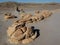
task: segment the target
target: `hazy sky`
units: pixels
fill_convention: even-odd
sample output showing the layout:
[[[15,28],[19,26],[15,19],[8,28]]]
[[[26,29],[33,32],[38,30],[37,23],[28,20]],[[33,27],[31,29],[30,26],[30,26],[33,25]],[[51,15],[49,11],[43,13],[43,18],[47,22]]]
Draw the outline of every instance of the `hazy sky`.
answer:
[[[0,0],[0,2],[6,2],[10,1],[19,2],[32,2],[39,3],[44,2],[42,3],[47,2],[60,2],[60,0]]]

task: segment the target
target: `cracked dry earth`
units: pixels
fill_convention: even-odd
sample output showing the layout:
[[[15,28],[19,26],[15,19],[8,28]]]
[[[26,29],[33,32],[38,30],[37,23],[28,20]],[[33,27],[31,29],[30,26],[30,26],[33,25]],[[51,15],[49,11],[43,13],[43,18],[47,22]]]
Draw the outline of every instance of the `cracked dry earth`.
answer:
[[[9,26],[7,31],[8,41],[12,44],[28,44],[32,42],[34,42],[34,41],[38,36],[39,38],[39,34],[36,29],[36,32],[34,29],[33,30],[34,26],[29,26],[31,27],[26,26],[27,24],[32,23],[32,24],[45,19],[46,18],[47,18],[52,15],[52,12],[48,10],[44,10],[44,11],[39,12],[41,11],[37,11],[36,10],[35,15],[30,14],[26,13],[22,13],[20,16],[21,18],[13,23],[10,27]]]

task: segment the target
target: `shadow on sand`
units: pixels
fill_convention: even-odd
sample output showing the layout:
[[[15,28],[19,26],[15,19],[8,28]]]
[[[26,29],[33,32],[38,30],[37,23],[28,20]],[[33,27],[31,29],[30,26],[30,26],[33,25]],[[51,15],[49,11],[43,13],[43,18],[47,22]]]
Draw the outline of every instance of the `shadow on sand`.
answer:
[[[35,29],[35,27],[33,26],[31,27],[34,33],[37,32],[37,34],[36,38],[38,38],[40,35],[40,30],[39,29]]]

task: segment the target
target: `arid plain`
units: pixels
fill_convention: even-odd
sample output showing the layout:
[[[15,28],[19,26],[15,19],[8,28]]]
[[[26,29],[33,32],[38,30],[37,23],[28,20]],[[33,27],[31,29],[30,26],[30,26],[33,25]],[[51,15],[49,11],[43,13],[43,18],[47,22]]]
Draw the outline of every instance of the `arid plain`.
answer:
[[[10,44],[7,40],[7,31],[8,27],[12,25],[14,21],[15,21],[20,19],[20,12],[17,12],[16,9],[17,5],[20,11],[20,9],[22,9],[26,12],[24,13],[29,13],[33,15],[36,13],[34,12],[38,10],[39,11],[45,10],[48,10],[53,12],[51,16],[44,19],[44,20],[36,22],[37,23],[30,23],[26,25],[29,27],[34,26],[34,28],[39,30],[40,35],[32,42],[28,44],[25,45],[60,45],[60,3],[44,3],[46,4],[42,3],[39,4],[35,3],[37,4],[33,3],[23,3],[9,2],[3,2],[5,3],[0,3],[0,45],[13,45],[15,44]],[[17,18],[9,19],[7,20],[3,17],[5,17],[5,13],[11,13],[13,15],[17,16]],[[20,44],[18,45],[22,45],[24,44]]]

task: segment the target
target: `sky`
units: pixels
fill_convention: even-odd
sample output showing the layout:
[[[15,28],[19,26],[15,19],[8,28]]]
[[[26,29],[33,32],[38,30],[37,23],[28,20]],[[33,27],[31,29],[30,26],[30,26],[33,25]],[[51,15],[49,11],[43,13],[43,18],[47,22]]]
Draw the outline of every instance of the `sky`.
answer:
[[[8,1],[13,2],[20,2],[29,3],[33,3],[31,2],[36,3],[43,3],[54,2],[60,3],[60,0],[0,0],[0,2],[10,2]]]

